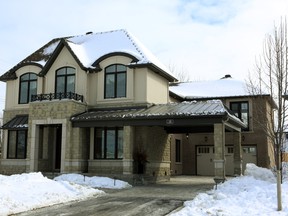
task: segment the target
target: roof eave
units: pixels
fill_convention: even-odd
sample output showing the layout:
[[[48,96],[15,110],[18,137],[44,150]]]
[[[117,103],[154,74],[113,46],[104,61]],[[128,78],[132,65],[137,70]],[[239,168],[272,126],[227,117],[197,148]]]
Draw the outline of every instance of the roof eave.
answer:
[[[171,75],[153,63],[136,63],[134,64],[130,64],[129,67],[132,68],[138,68],[136,67],[140,68],[147,67],[156,73],[157,73],[168,80],[170,82],[174,82],[178,81],[177,78]]]

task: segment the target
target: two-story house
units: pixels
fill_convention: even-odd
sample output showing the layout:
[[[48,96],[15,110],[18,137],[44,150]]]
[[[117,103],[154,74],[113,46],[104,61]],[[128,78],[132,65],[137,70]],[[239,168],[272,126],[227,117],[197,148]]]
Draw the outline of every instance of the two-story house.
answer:
[[[230,75],[226,75],[218,80],[201,81],[177,83],[170,83],[170,90],[171,100],[178,101],[202,101],[219,99],[232,112],[243,121],[246,127],[242,129],[241,138],[243,168],[244,170],[247,163],[253,163],[261,167],[272,168],[275,164],[274,153],[274,149],[272,144],[265,132],[264,127],[268,129],[271,124],[272,120],[269,114],[276,106],[271,99],[270,95],[251,95],[248,90],[245,82],[233,79]],[[171,159],[171,164],[172,174],[214,175],[214,156],[215,150],[213,134],[206,131],[200,131],[193,133],[187,133],[187,139],[183,139],[178,148],[177,143],[172,145],[173,151],[177,152],[177,148],[182,149],[182,155],[179,153],[174,154],[177,158]],[[225,169],[226,175],[234,175],[234,163],[233,159],[235,151],[233,144],[233,133],[226,133],[225,140]]]
[[[170,158],[180,159],[180,149],[181,140],[186,140],[186,133],[190,141],[192,134],[200,132],[209,133],[209,144],[214,145],[214,174],[216,178],[224,179],[225,175],[225,153],[224,149],[226,133],[233,134],[233,138],[229,142],[234,148],[234,173],[242,174],[241,163],[241,130],[246,127],[244,123],[232,113],[221,100],[191,101],[170,103],[169,84],[177,80],[138,40],[125,30],[118,30],[108,32],[96,33],[54,39],[33,53],[1,76],[0,80],[6,82],[6,100],[3,123],[3,137],[2,154],[0,162],[0,173],[9,174],[39,171],[45,173],[67,173],[71,172],[82,173],[89,175],[103,175],[126,179],[132,179],[135,174],[144,174],[146,178],[156,180],[169,178],[171,172],[176,173]],[[183,155],[183,173],[196,174],[193,170],[195,160],[186,159]],[[177,152],[171,151],[175,144]],[[186,156],[193,158],[197,154],[191,155]]]

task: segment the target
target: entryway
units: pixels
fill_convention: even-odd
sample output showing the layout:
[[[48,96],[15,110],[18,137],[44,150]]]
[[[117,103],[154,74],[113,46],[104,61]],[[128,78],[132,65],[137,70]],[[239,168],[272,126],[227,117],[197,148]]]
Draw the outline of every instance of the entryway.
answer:
[[[39,133],[38,138],[38,143],[39,147],[38,154],[38,171],[45,172],[60,172],[61,168],[61,164],[62,142],[62,125],[60,124],[53,124],[49,125],[38,125],[37,127],[39,128],[38,133]]]

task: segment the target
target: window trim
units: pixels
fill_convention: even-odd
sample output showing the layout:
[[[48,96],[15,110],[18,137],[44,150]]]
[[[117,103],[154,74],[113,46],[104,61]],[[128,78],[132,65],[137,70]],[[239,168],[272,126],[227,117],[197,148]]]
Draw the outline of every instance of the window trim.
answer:
[[[68,66],[66,67],[62,67],[56,70],[55,73],[55,91],[54,89],[55,95],[56,95],[60,93],[68,93],[67,90],[67,78],[73,76],[74,76],[74,91],[71,93],[75,93],[76,81],[76,69],[73,67]],[[57,91],[58,77],[64,77],[64,92],[59,92]],[[65,69],[65,74],[63,75],[59,75],[57,74],[60,70],[64,69]],[[74,70],[74,73],[72,74],[67,74],[67,69],[69,69],[69,68]]]
[[[237,104],[238,108],[237,113],[239,117],[238,118],[242,120],[240,121],[244,121],[242,119],[242,114],[241,110],[242,112],[241,106],[243,103],[247,104],[247,127],[241,130],[244,131],[249,131],[250,129],[250,122],[249,120],[250,116],[250,112],[249,114],[250,110],[249,101],[245,101],[247,100],[243,101],[232,101],[229,103],[230,107],[230,109],[234,114],[236,113],[233,109],[232,111],[232,106],[233,104]]]
[[[27,138],[28,130],[8,130],[8,134],[7,147],[7,159],[26,159],[27,157]],[[24,149],[24,157],[19,157],[18,153],[18,149],[19,141],[18,143],[19,137],[19,132],[25,132],[25,136]],[[10,136],[11,136],[10,132],[16,132],[16,139],[15,143],[16,141],[15,148],[15,153],[14,157],[10,157],[9,153],[10,145]]]
[[[19,79],[19,85],[18,104],[29,104],[27,103],[31,102],[31,91],[30,87],[31,83],[36,81],[36,95],[37,93],[37,87],[38,83],[37,74],[32,72],[28,72],[26,73],[21,75]],[[27,90],[27,97],[25,101],[26,102],[21,102],[21,98],[22,92],[23,92],[21,86],[22,88],[22,83],[28,83]],[[22,82],[21,78],[26,75],[30,75],[29,76],[28,80],[23,80]],[[31,75],[35,75],[36,77],[35,79],[31,79],[30,77]]]
[[[94,130],[94,144],[93,159],[96,160],[119,160],[123,159],[123,146],[124,142],[122,139],[122,157],[119,157],[119,145],[120,147],[119,138],[119,131],[121,130],[123,136],[123,132],[124,132],[122,127],[95,127]],[[107,132],[108,130],[112,130],[115,132],[114,141],[114,157],[112,158],[107,158]],[[101,134],[101,142],[104,142],[104,146],[102,147],[105,148],[101,150],[101,157],[97,157],[96,154],[96,147],[98,143],[96,142],[98,141],[96,135],[98,130],[104,131],[104,136],[103,138]],[[99,144],[102,145],[102,143]],[[103,154],[103,158],[102,156]],[[123,140],[123,137],[122,138]]]
[[[108,66],[107,66],[104,71],[104,99],[109,99],[122,98],[126,98],[127,96],[127,67],[125,65],[121,64],[113,64]],[[106,83],[107,79],[107,76],[109,75],[113,75],[114,79],[114,89],[113,96],[109,97],[107,95],[107,91],[106,93],[107,87]],[[124,92],[124,96],[118,96],[118,90],[117,92],[118,82],[118,76],[116,75],[122,75],[120,74],[125,74],[125,81]],[[107,69],[114,66],[115,66],[115,71],[113,72],[107,72]],[[126,70],[117,70],[118,66],[124,66]]]

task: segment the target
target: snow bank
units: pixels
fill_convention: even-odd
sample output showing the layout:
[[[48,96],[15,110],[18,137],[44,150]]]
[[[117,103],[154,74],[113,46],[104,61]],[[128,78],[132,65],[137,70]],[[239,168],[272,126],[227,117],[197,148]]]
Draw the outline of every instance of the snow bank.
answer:
[[[84,176],[80,174],[64,174],[54,178],[54,180],[59,181],[64,181],[73,182],[80,185],[88,185],[95,188],[101,188],[120,189],[132,187],[131,185],[126,182],[120,180],[108,178],[109,177],[98,177],[96,176],[92,177]]]
[[[200,193],[194,200],[185,202],[183,209],[173,214],[173,216],[202,216],[206,215],[229,216],[255,215],[260,216],[276,215],[283,216],[288,216],[288,209],[286,205],[288,202],[288,183],[286,182],[282,184],[282,193],[283,211],[277,212],[277,200],[276,187],[275,178],[272,172],[267,169],[260,168],[254,165],[248,164],[245,176],[238,177],[227,181],[222,184],[218,185],[217,189],[212,190],[205,193]]]
[[[96,196],[105,193],[102,191],[89,187],[85,187],[80,185],[69,183],[66,181],[54,181],[45,177],[40,173],[30,173],[18,175],[4,176],[6,175],[0,175],[0,195],[0,215],[6,215],[13,214],[33,209],[51,205],[56,204],[62,203],[74,200],[78,200],[86,198],[92,196]]]
[[[254,164],[253,163],[249,163],[246,165],[245,176],[251,176],[255,178],[256,179],[266,181],[273,183],[276,183],[276,179],[272,171],[268,169],[264,168],[258,167]]]

